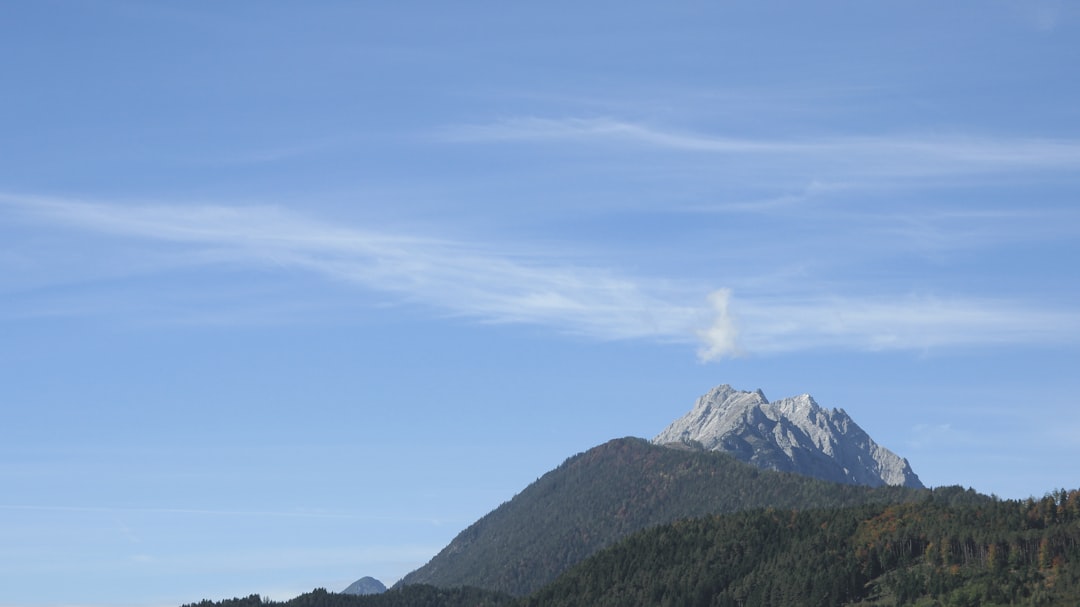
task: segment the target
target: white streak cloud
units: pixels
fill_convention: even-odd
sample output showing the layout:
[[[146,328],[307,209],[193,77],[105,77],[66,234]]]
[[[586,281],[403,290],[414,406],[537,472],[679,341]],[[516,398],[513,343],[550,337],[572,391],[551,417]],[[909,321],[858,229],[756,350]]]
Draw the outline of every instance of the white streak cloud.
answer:
[[[881,296],[807,297],[795,283],[766,297],[703,285],[634,277],[584,263],[554,263],[552,257],[512,254],[477,245],[324,223],[275,207],[186,206],[178,205],[135,206],[54,198],[0,195],[0,202],[27,222],[145,243],[149,251],[164,243],[183,247],[184,255],[198,264],[300,270],[447,313],[494,323],[525,323],[598,339],[645,339],[662,342],[697,343],[702,361],[746,354],[763,354],[827,348],[863,350],[919,350],[941,347],[1071,343],[1080,337],[1080,321],[1072,311],[1041,308],[1016,300],[919,296]]]
[[[871,351],[894,350],[918,350],[955,346],[1002,346],[1025,343],[1068,343],[1080,335],[1080,321],[1072,311],[1037,309],[1006,300],[908,296],[889,298],[818,298],[760,299],[739,311],[748,329],[745,336],[746,347],[753,352],[780,352],[819,348],[858,349]]]
[[[444,129],[441,136],[448,141],[484,143],[569,141],[598,144],[606,143],[635,144],[641,148],[712,154],[766,156],[778,161],[796,161],[805,169],[829,169],[843,174],[887,176],[960,174],[1010,170],[1037,170],[1074,171],[1080,168],[1080,141],[1066,139],[896,135],[785,139],[730,137],[704,133],[661,128],[646,124],[608,118],[573,118],[555,119],[523,117],[485,124],[461,125]]]
[[[195,250],[191,258],[210,263],[236,263],[310,271],[340,281],[378,291],[396,293],[405,300],[488,321],[543,324],[564,331],[602,339],[663,338],[692,335],[697,309],[672,303],[676,297],[660,286],[624,278],[604,269],[573,264],[555,264],[527,256],[501,253],[461,242],[393,234],[317,222],[275,207],[173,206],[129,206],[47,198],[0,196],[0,201],[16,207],[30,219],[101,234],[188,245]]]

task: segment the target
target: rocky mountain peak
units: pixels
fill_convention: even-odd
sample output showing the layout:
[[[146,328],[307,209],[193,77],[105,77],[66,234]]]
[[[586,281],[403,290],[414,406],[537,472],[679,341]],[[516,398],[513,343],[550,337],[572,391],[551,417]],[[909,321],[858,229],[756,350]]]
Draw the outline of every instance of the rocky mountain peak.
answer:
[[[915,487],[923,486],[906,460],[877,444],[841,409],[824,409],[807,393],[769,403],[762,390],[740,391],[725,384],[713,389],[698,399],[691,411],[673,423],[653,439],[653,443],[663,445],[692,446],[706,450],[727,452],[739,459],[766,469],[792,472],[836,482],[873,486],[896,485]]]

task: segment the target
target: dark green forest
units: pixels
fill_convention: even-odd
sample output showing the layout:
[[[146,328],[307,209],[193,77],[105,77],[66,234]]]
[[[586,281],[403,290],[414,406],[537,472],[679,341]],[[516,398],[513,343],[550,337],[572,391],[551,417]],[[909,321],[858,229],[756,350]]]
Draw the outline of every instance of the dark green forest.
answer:
[[[928,606],[1080,605],[1080,491],[1059,490],[1040,499],[997,500],[955,487],[924,491],[921,501],[801,510],[768,508],[682,520],[641,531],[583,561],[537,592],[522,598],[474,588],[442,589],[424,585],[401,587],[376,596],[341,595],[318,590],[284,603],[265,602],[256,596],[213,603],[206,601],[190,607],[254,607],[261,604],[294,607],[427,607],[488,606],[527,607],[656,605],[661,606],[860,606],[913,605]]]
[[[683,521],[644,531],[591,558],[520,604],[524,607],[575,605],[693,605],[697,606],[864,605],[1080,605],[1080,491],[1061,491],[1037,501],[991,501],[976,505],[955,505],[959,488],[932,492],[923,502],[803,511],[767,509]]]

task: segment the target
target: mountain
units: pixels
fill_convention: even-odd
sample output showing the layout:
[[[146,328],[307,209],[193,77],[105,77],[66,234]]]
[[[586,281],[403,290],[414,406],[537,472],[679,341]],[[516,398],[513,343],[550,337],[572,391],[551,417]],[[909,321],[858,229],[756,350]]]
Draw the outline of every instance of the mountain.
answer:
[[[184,607],[554,607],[648,605],[711,605],[721,607],[813,606],[892,607],[898,605],[950,606],[955,605],[1080,605],[1080,490],[1057,490],[1038,500],[999,500],[957,486],[924,491],[885,489],[922,495],[918,501],[806,510],[760,509],[682,520],[637,532],[581,562],[535,593],[520,598],[470,587],[441,588],[421,584],[405,586],[377,595],[334,594],[320,588],[282,603],[254,596],[212,602],[207,600]]]
[[[692,410],[672,424],[653,439],[653,444],[687,446],[729,453],[738,459],[764,469],[791,472],[834,482],[871,486],[887,485],[922,488],[922,484],[906,460],[878,444],[842,409],[824,409],[808,394],[787,398],[770,403],[760,390],[752,392],[739,391],[726,384],[713,389],[698,399]]]
[[[724,453],[662,447],[637,438],[623,438],[609,442],[572,457],[466,529],[428,563],[404,577],[394,588],[417,583],[442,587],[473,586],[520,596],[532,593],[595,552],[641,529],[692,517],[764,507],[795,509],[852,506],[868,503],[890,503],[922,499],[929,492],[900,487],[872,488],[831,483],[795,474],[761,470]]]
[[[344,594],[363,595],[379,594],[386,591],[386,586],[378,580],[370,576],[366,576],[354,582],[341,592]]]

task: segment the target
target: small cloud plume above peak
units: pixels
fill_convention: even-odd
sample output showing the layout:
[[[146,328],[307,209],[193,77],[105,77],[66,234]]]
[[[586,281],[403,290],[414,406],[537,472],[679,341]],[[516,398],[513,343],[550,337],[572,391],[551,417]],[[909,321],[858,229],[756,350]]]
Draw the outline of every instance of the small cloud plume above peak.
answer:
[[[698,350],[698,356],[701,361],[706,362],[725,357],[734,357],[741,354],[741,349],[738,344],[738,328],[734,318],[729,309],[731,294],[731,289],[721,289],[711,293],[708,298],[714,315],[711,324],[706,328],[697,333],[703,344]]]

